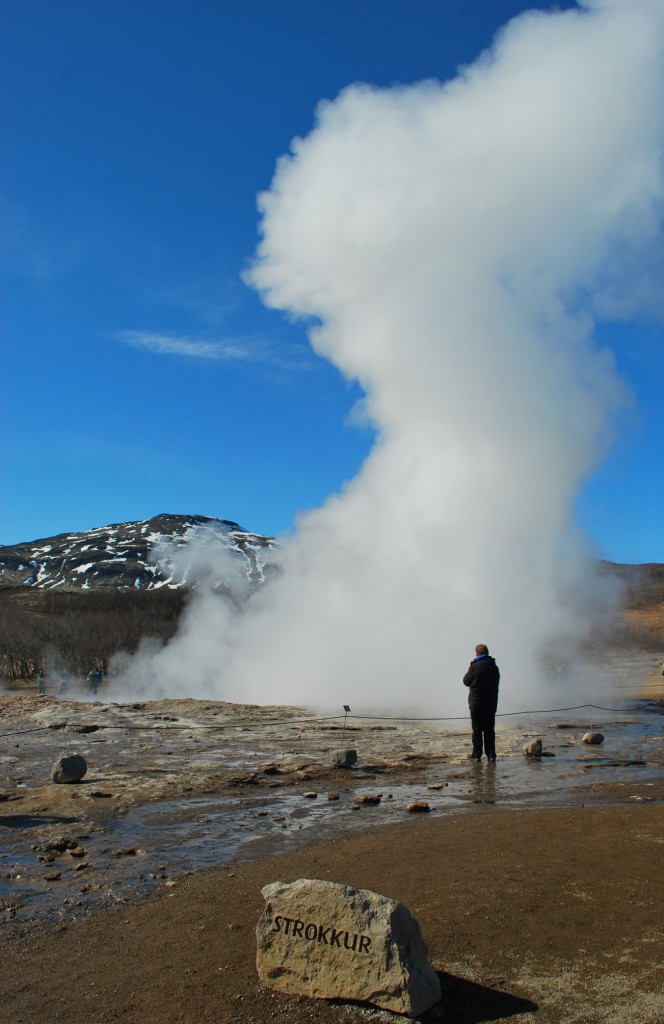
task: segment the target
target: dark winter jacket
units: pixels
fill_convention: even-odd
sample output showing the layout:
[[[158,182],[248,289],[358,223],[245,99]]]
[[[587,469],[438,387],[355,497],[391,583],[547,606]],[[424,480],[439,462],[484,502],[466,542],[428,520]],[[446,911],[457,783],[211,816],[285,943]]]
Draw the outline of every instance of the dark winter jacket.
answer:
[[[495,714],[497,707],[500,673],[495,661],[490,655],[484,655],[472,661],[463,679],[463,683],[469,688],[468,702],[471,714]]]

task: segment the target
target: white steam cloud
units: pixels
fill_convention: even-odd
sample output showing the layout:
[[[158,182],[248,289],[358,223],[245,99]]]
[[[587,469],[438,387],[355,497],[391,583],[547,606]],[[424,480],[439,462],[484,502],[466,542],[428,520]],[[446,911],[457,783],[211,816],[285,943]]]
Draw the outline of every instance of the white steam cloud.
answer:
[[[463,713],[466,694],[459,682],[476,642],[487,642],[503,670],[502,710],[547,699],[539,688],[541,651],[582,636],[582,615],[599,595],[579,588],[589,572],[571,518],[578,487],[607,448],[609,416],[625,399],[610,353],[597,349],[592,335],[599,304],[636,305],[639,295],[625,293],[621,281],[639,282],[638,266],[658,238],[664,190],[662,173],[664,8],[660,0],[591,0],[575,11],[524,14],[505,27],[492,48],[450,82],[385,89],[353,84],[334,101],[320,104],[316,127],[279,162],[270,190],[261,196],[262,240],[249,279],[270,306],[311,319],[311,345],[366,390],[366,411],[377,430],[377,444],[356,478],[321,508],[302,517],[285,553],[286,573],[257,592],[240,615],[214,594],[193,603],[179,636],[159,654],[135,663],[133,672],[161,691],[254,702],[385,708],[421,707],[438,714]]]

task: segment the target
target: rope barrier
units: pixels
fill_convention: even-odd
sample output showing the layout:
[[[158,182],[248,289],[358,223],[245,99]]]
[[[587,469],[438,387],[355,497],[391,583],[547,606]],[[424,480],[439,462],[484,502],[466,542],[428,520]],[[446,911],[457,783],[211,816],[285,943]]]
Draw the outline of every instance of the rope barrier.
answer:
[[[160,730],[165,732],[185,730],[194,731],[219,731],[249,727],[278,727],[334,721],[347,717],[355,721],[437,722],[468,721],[468,715],[458,716],[419,717],[363,715],[343,715],[265,721],[261,720],[244,720],[219,724],[201,725],[174,724],[162,725],[157,724],[135,725],[128,724],[102,725],[96,731],[125,730],[132,731]],[[539,715],[591,709],[617,714],[633,713],[652,707],[654,701],[647,701],[634,708],[611,708],[590,703],[560,708],[504,712],[496,714],[495,718],[522,716]],[[59,730],[47,725],[0,734],[0,738],[4,738],[38,732],[50,731],[55,733]]]

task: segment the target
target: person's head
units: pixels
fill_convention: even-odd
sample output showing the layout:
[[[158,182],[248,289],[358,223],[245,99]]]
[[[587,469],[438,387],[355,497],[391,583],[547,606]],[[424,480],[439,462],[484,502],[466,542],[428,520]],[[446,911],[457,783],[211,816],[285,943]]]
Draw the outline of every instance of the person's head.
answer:
[[[478,644],[475,648],[476,655],[480,656],[481,655],[488,655],[489,651],[486,644]]]

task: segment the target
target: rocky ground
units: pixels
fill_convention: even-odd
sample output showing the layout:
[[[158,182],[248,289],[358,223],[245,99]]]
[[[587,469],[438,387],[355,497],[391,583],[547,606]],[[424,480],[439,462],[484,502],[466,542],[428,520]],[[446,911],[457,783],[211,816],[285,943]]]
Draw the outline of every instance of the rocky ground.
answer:
[[[599,749],[582,744],[588,717],[511,720],[498,734],[498,764],[469,765],[467,723],[441,725],[396,721],[321,719],[295,708],[262,708],[203,701],[111,703],[102,690],[99,701],[66,701],[24,693],[0,698],[0,876],[3,968],[1,997],[13,1023],[153,1024],[276,1020],[334,1022],[391,1021],[395,1016],[366,1007],[314,1001],[271,993],[261,987],[255,974],[253,929],[261,908],[260,886],[277,879],[330,878],[403,900],[420,922],[433,964],[444,975],[444,1003],[426,1018],[463,1024],[500,1019],[541,1022],[663,1024],[664,942],[656,894],[664,882],[664,756],[661,714],[656,702],[593,722],[607,737]],[[77,785],[54,785],[49,768],[61,753],[81,753],[89,772]],[[331,766],[330,751],[340,746],[358,748],[358,764],[350,770]],[[533,732],[541,736],[549,758],[527,762],[521,748]],[[649,684],[622,696],[659,698],[662,682],[653,673]],[[427,802],[430,814],[408,814],[412,801]]]
[[[34,926],[2,944],[2,1000],[11,1024],[116,1024],[261,1024],[266,1021],[325,1024],[386,1023],[400,1018],[365,1006],[317,1001],[273,993],[260,984],[256,975],[254,926],[262,909],[261,887],[271,881],[313,877],[343,881],[403,900],[420,922],[433,966],[440,972],[444,990],[443,1004],[423,1019],[468,1024],[501,1019],[536,1024],[659,1024],[664,1018],[664,940],[658,896],[664,883],[664,813],[661,803],[628,807],[559,809],[506,812],[484,807],[478,814],[430,817],[318,843],[283,855],[214,868],[183,880],[136,904],[124,905],[55,927]]]

